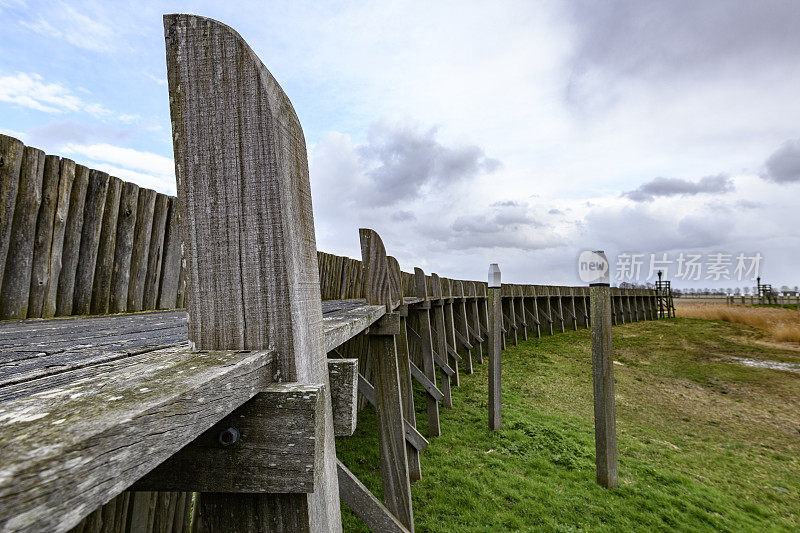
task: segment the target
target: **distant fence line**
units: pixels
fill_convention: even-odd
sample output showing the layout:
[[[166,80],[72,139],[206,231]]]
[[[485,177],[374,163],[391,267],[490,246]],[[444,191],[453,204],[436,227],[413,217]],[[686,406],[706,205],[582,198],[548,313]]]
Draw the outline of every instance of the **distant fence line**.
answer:
[[[57,316],[115,313],[184,307],[186,280],[182,257],[180,222],[175,198],[122,180],[109,174],[23,144],[20,140],[0,134],[0,308],[0,319],[47,318]],[[364,299],[363,268],[359,260],[318,251],[321,296],[323,300]],[[541,285],[518,285],[525,288],[527,297],[561,296],[570,302],[584,289]],[[615,289],[617,308],[615,318],[621,322],[624,314],[621,294],[645,294],[642,289]],[[414,296],[414,274],[401,272],[406,296]],[[503,291],[515,290],[507,283]],[[577,320],[568,313],[567,322]]]

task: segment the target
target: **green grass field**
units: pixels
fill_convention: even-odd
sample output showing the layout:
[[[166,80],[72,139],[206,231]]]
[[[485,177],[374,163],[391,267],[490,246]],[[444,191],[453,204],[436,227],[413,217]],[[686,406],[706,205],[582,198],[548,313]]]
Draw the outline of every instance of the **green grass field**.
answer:
[[[521,342],[503,352],[503,430],[490,433],[486,428],[487,366],[475,365],[475,374],[461,376],[461,385],[453,391],[453,410],[441,410],[442,436],[433,439],[421,458],[423,479],[412,486],[416,530],[421,531],[621,531],[795,531],[800,530],[800,373],[749,367],[733,362],[732,357],[800,363],[800,347],[769,342],[748,326],[708,320],[678,319],[622,325],[614,328],[617,423],[621,487],[607,491],[595,484],[591,362],[588,331],[584,330]],[[374,413],[370,407],[361,412],[355,436],[337,439],[337,455],[376,495],[381,496],[378,450]],[[368,531],[365,525],[343,505],[345,531]],[[417,391],[417,423],[426,435],[424,401]]]

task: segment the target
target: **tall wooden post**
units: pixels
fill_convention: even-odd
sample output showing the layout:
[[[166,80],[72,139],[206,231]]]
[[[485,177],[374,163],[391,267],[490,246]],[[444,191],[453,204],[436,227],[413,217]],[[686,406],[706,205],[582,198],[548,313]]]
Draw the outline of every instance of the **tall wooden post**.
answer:
[[[328,369],[323,336],[320,292],[306,148],[301,126],[288,97],[249,46],[234,30],[216,21],[192,15],[177,14],[164,16],[167,68],[180,215],[183,222],[183,240],[185,247],[190,345],[199,350],[227,349],[242,350],[274,349],[282,381],[321,384],[329,391]],[[322,452],[316,469],[313,494],[262,494],[200,493],[195,504],[195,531],[240,532],[254,527],[261,530],[342,531],[330,393],[323,394]]]
[[[604,278],[597,283],[590,284],[591,333],[594,399],[597,483],[605,487],[618,487],[617,442],[615,424],[615,411],[611,307],[611,293],[607,270]],[[597,254],[606,257],[601,250]]]
[[[421,344],[421,352],[424,374],[432,383],[436,383],[436,373],[433,355],[433,342],[431,332],[430,304],[428,298],[426,278],[424,273],[420,268],[415,268],[415,294],[424,301],[418,312],[418,332],[422,340]],[[426,402],[428,421],[428,433],[431,437],[440,435],[440,426],[438,401],[430,395],[426,395]]]
[[[488,340],[489,374],[488,425],[490,430],[500,430],[502,425],[501,416],[501,339],[502,335],[501,274],[497,264],[490,264],[488,280]]]
[[[441,373],[441,378],[443,398],[443,406],[446,408],[452,408],[452,396],[451,377],[454,372],[448,363],[449,359],[447,349],[445,318],[445,312],[441,280],[436,273],[432,273],[430,278],[431,284],[432,312],[433,316],[432,331],[436,334],[435,350],[438,356]],[[451,371],[449,374],[446,369]]]
[[[410,531],[414,529],[409,472],[406,445],[403,406],[395,338],[400,331],[400,315],[393,312],[399,305],[402,296],[393,293],[391,286],[391,273],[384,246],[378,234],[373,230],[363,228],[359,230],[364,272],[364,284],[367,303],[374,305],[385,305],[387,312],[378,323],[370,328],[369,341],[370,354],[373,366],[373,382],[375,389],[376,411],[384,504]]]
[[[410,357],[407,333],[407,324],[408,312],[407,308],[401,304],[399,311],[399,332],[395,337],[395,341],[398,364],[398,371],[404,419],[411,427],[416,428],[414,397],[410,369]],[[387,256],[393,300],[398,298],[401,303],[403,297],[402,276],[400,267],[396,258]],[[421,470],[419,452],[410,442],[406,442],[406,450],[410,481],[417,481],[421,479]]]

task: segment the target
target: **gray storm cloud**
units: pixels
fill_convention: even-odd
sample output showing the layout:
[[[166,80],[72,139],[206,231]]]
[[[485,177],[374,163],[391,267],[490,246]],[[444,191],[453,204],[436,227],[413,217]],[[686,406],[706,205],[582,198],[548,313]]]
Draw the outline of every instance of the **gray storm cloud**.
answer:
[[[800,139],[794,139],[786,142],[768,158],[765,164],[766,172],[761,175],[764,179],[778,183],[792,183],[800,181]]]
[[[500,161],[486,157],[483,150],[475,145],[453,147],[445,146],[436,140],[436,128],[421,133],[415,129],[378,122],[370,128],[366,143],[357,147],[356,152],[365,170],[366,181],[363,199],[374,205],[385,206],[419,198],[428,187],[446,187],[455,183],[471,179],[480,174],[491,173],[502,167]]]
[[[623,193],[623,196],[637,202],[651,202],[657,197],[666,197],[682,195],[687,196],[705,193],[710,194],[721,194],[730,192],[734,190],[733,179],[723,174],[711,176],[706,176],[695,182],[677,178],[658,177],[641,185],[637,189]]]

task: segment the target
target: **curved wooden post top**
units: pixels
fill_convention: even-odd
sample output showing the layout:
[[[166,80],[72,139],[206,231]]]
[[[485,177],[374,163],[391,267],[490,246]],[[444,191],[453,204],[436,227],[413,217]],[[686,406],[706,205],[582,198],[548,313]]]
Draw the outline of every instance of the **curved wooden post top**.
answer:
[[[403,297],[402,276],[399,263],[395,257],[391,256],[387,256],[391,294],[391,302],[395,305],[401,305]]]
[[[427,300],[428,295],[427,284],[427,279],[425,274],[423,270],[418,267],[414,269],[415,281],[415,296],[424,300]]]
[[[389,313],[393,310],[392,304],[393,296],[388,261],[384,245],[379,235],[374,230],[360,227],[359,232],[364,273],[364,286],[367,303],[371,305],[385,305]]]

